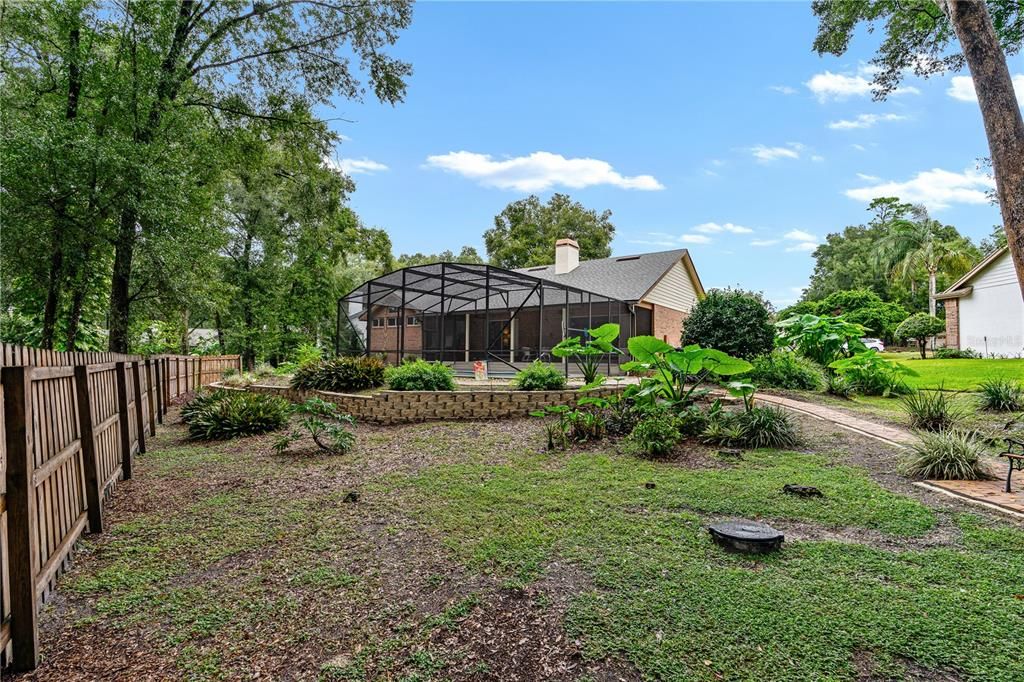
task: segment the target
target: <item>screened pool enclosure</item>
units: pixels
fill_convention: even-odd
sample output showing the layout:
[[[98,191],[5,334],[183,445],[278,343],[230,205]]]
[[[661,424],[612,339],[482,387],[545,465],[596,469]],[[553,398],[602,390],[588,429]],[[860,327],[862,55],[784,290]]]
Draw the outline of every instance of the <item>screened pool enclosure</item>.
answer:
[[[352,339],[355,352],[384,355],[391,364],[415,357],[452,364],[459,370],[467,370],[477,361],[487,361],[490,373],[512,372],[535,360],[563,362],[551,355],[551,348],[568,336],[585,336],[586,330],[608,322],[618,323],[622,331],[616,345],[623,349],[629,336],[651,333],[651,311],[630,303],[521,272],[480,264],[441,263],[406,267],[368,281],[339,300],[337,309],[338,339]],[[619,365],[627,360],[625,356],[610,354],[604,358],[607,373],[617,373]]]

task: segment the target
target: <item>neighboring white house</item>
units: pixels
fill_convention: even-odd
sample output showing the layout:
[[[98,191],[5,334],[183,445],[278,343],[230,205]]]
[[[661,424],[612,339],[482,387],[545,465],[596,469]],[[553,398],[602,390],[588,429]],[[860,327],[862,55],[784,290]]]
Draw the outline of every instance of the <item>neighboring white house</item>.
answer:
[[[978,265],[936,298],[944,302],[946,313],[946,346],[964,349],[972,349],[986,356],[1024,357],[1024,300],[1008,247],[1003,247],[986,256]]]

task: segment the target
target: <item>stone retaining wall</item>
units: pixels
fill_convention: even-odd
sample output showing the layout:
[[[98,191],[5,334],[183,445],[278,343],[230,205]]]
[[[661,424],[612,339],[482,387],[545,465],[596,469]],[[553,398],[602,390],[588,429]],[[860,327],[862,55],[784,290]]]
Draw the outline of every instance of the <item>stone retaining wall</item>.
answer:
[[[472,390],[462,391],[398,391],[384,390],[371,394],[348,394],[294,389],[287,387],[254,384],[242,390],[278,395],[294,402],[302,402],[311,397],[319,397],[338,406],[340,411],[350,414],[358,421],[382,424],[395,424],[436,420],[481,420],[523,417],[536,410],[555,405],[575,405],[578,399],[584,395],[607,397],[622,391],[621,386],[604,386],[583,394],[575,390],[549,391]]]

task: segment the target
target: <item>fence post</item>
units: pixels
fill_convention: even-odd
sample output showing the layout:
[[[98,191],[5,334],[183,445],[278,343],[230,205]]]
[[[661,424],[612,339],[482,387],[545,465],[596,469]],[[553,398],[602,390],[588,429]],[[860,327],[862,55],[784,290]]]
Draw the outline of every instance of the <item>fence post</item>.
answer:
[[[164,414],[167,414],[169,408],[170,396],[170,359],[165,357],[163,360],[163,389],[164,393],[163,408]]]
[[[202,388],[204,384],[203,369],[203,359],[201,355],[197,361],[198,368],[197,371],[197,375],[199,379],[199,388]]]
[[[144,454],[146,451],[144,418],[141,400],[142,396],[141,391],[141,373],[140,362],[137,360],[132,363],[132,375],[137,437],[139,444],[139,454]]]
[[[156,391],[154,385],[154,369],[150,357],[145,358],[145,368],[147,388],[147,402],[149,422],[149,435],[155,436],[156,432],[156,409],[155,405],[156,397]]]
[[[95,447],[94,426],[92,418],[88,368],[84,365],[77,365],[74,370],[79,420],[89,526],[89,533],[103,533],[103,517],[101,487],[103,483],[100,479]]]
[[[33,416],[31,395],[32,367],[5,367],[0,372],[4,395],[5,444],[7,457],[6,476],[6,500],[8,512],[8,553],[13,659],[12,666],[17,672],[35,669],[39,659],[35,580],[39,562],[38,538],[36,532],[36,498],[32,480],[35,467],[31,427]]]
[[[131,448],[129,420],[131,416],[128,411],[127,390],[127,379],[126,364],[123,360],[116,363],[116,378],[121,446],[122,480],[130,480],[132,471]]]

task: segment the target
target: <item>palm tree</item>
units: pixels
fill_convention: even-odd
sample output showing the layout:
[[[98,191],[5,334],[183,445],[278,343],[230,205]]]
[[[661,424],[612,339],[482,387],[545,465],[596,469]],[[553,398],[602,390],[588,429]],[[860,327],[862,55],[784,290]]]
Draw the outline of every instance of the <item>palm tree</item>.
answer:
[[[929,218],[923,211],[918,220],[899,220],[893,222],[890,233],[879,251],[887,256],[891,264],[891,272],[894,279],[911,280],[917,273],[924,272],[928,278],[929,312],[933,317],[936,313],[936,281],[939,272],[963,272],[970,268],[976,256],[976,249],[964,238],[949,238],[942,234],[942,223]]]

